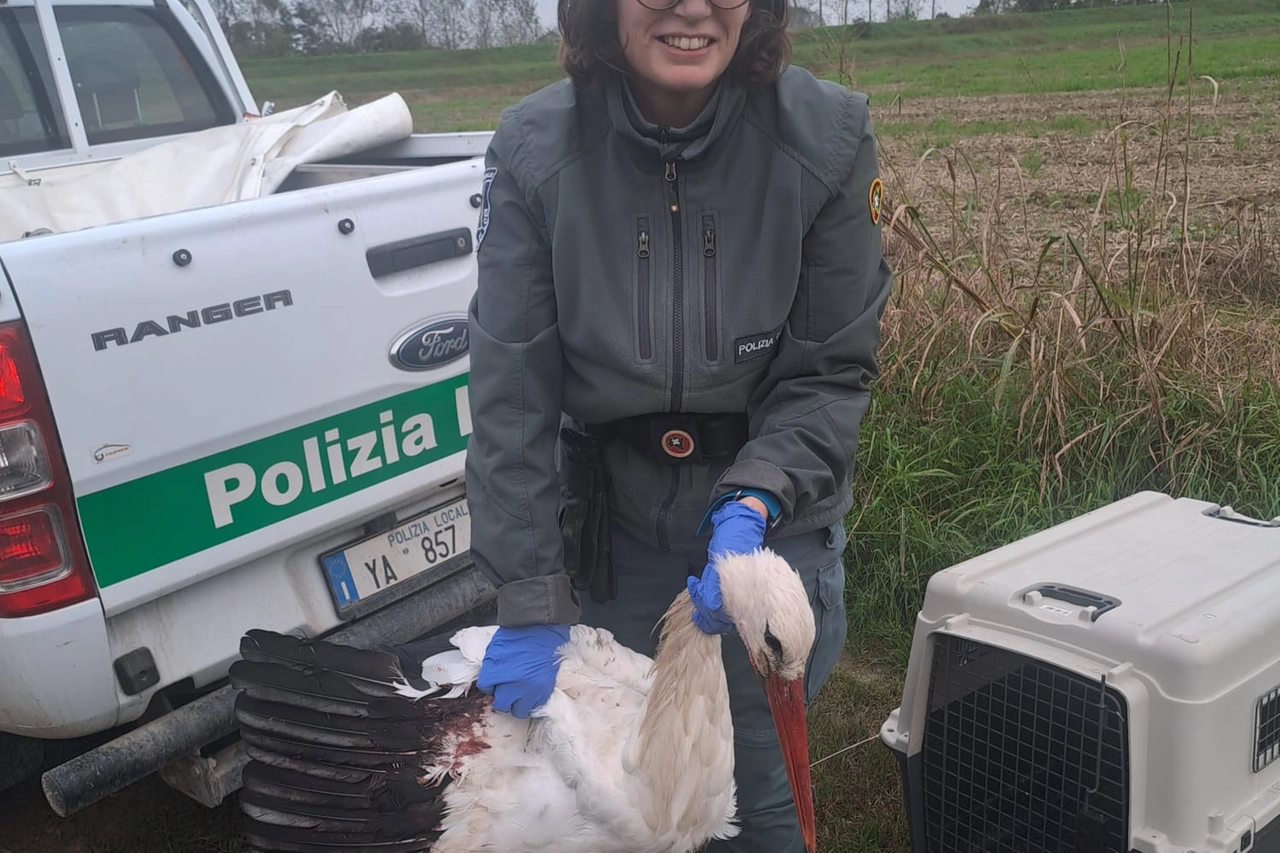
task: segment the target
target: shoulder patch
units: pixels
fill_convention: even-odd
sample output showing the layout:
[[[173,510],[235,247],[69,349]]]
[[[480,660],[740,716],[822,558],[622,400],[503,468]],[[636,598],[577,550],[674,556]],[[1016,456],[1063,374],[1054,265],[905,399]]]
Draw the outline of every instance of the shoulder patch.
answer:
[[[882,206],[883,194],[883,184],[880,178],[876,176],[871,183],[869,191],[869,206],[872,224],[878,224],[880,219]]]
[[[482,182],[482,204],[476,234],[476,250],[478,251],[482,243],[490,221],[490,191],[493,180],[499,171],[495,166],[485,169]]]

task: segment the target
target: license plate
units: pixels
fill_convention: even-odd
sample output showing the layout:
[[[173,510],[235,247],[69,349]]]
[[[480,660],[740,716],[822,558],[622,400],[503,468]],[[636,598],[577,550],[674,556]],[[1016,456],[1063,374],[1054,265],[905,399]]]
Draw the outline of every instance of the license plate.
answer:
[[[326,575],[339,616],[346,616],[356,609],[364,610],[371,599],[388,595],[394,588],[443,566],[469,551],[471,528],[465,497],[409,519],[394,529],[368,537],[321,556],[320,563]]]

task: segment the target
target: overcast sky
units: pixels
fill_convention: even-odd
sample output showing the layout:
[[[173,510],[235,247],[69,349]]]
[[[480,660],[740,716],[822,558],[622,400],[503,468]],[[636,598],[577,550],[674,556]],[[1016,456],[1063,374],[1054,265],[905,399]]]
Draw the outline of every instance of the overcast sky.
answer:
[[[976,5],[977,0],[938,0],[937,5],[938,10],[953,16],[959,15]],[[555,26],[556,16],[557,0],[537,0],[539,12],[544,25],[550,28]],[[883,6],[883,0],[873,0],[873,7],[878,15]],[[858,0],[858,2],[850,5],[860,9],[865,7],[865,0]],[[926,15],[930,4],[930,0],[925,0]],[[832,2],[833,7],[836,2]]]

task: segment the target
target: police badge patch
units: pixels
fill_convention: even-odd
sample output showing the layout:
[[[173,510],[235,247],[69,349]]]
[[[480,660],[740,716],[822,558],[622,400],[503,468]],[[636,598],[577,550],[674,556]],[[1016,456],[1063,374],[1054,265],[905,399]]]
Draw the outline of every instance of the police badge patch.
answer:
[[[663,449],[669,456],[679,459],[687,458],[693,453],[695,448],[693,438],[687,431],[679,429],[670,429],[662,436],[661,441]]]
[[[883,192],[883,184],[880,178],[876,177],[872,181],[869,192],[869,204],[871,219],[873,224],[878,224],[880,219],[882,206]]]
[[[476,250],[478,251],[482,243],[490,221],[490,191],[493,180],[499,170],[495,166],[485,169],[482,185],[482,205],[476,232]]]

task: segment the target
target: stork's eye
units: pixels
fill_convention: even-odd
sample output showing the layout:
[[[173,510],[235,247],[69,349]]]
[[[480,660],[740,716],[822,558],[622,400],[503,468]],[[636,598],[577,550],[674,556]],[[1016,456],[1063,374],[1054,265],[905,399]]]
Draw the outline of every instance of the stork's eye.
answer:
[[[782,645],[780,641],[772,632],[766,623],[765,634],[765,643],[780,659],[782,655]]]

